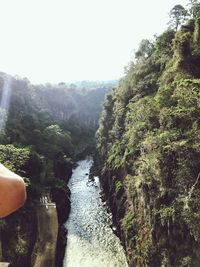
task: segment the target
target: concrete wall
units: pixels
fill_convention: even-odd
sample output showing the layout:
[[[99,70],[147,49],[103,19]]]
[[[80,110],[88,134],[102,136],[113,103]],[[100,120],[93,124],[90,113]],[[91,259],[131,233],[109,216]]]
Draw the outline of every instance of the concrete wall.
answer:
[[[34,267],[55,267],[55,257],[57,240],[58,228],[58,221],[57,216],[56,205],[53,203],[45,203],[47,204],[40,203],[42,204],[37,205],[36,210],[37,210],[38,228],[38,238],[36,242],[32,256],[32,262],[31,266]]]

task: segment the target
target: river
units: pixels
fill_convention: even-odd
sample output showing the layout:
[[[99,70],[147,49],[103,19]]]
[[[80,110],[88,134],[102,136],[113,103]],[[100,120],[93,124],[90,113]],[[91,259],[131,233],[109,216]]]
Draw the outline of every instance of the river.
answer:
[[[95,184],[88,183],[88,174],[92,163],[92,159],[87,159],[78,162],[78,166],[74,169],[69,185],[71,192],[71,212],[68,220],[66,223],[66,227],[68,230],[67,241],[67,245],[65,254],[63,267],[128,267],[123,249],[119,240],[113,232],[110,226],[111,224],[111,218],[107,212],[105,204],[102,201],[100,197],[100,187],[98,177],[95,177]]]

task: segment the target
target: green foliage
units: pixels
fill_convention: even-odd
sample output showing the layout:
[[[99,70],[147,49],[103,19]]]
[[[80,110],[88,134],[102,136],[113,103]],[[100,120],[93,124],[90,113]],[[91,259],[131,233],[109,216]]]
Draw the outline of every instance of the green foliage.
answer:
[[[101,180],[105,188],[112,207],[116,207],[114,216],[121,219],[118,223],[125,246],[130,266],[150,266],[154,267],[167,266],[199,266],[200,231],[199,227],[200,213],[199,184],[200,146],[200,77],[199,65],[200,63],[199,20],[190,20],[176,33],[169,29],[161,35],[156,37],[150,52],[146,52],[146,47],[140,46],[137,60],[128,67],[126,76],[108,98],[104,106],[97,135],[97,147],[99,152],[101,173]],[[176,7],[174,15],[178,15],[175,27],[179,27],[181,22],[184,18],[185,10],[181,8],[184,14],[176,14]],[[123,190],[121,197],[127,200],[120,204],[117,193],[123,184]]]
[[[123,189],[123,185],[121,181],[117,180],[116,182],[115,180],[115,189],[116,193],[118,193]]]
[[[153,47],[152,43],[148,40],[147,39],[143,39],[140,43],[138,51],[135,53],[135,57],[138,59],[142,58],[146,58],[150,56],[152,53]]]
[[[198,0],[190,0],[190,4],[189,2],[190,5],[189,12],[192,18],[197,19],[199,19],[200,17],[200,4]]]
[[[160,61],[162,69],[163,68],[164,68],[167,62],[173,55],[173,41],[175,37],[175,31],[171,29],[169,29],[164,32],[164,33],[157,37],[154,46],[155,52],[155,56],[158,61]]]
[[[30,156],[30,148],[18,148],[13,145],[9,144],[11,145],[0,145],[0,162],[2,163],[8,168],[15,172],[19,172],[23,175],[24,173],[23,168]]]
[[[193,54],[196,56],[200,55],[200,50],[199,46],[200,40],[200,20],[195,20],[195,28],[193,38],[193,50],[194,48]],[[199,7],[199,13],[200,11],[200,5]]]
[[[62,151],[68,154],[72,154],[72,147],[71,138],[69,134],[70,133],[65,132],[61,129],[59,125],[50,125],[44,129],[44,145],[49,156],[49,157],[53,156],[58,153]]]
[[[171,19],[169,23],[177,32],[178,27],[185,21],[187,13],[186,9],[181,5],[175,5],[170,12],[170,19]]]
[[[116,169],[122,166],[123,164],[123,158],[124,148],[123,143],[122,145],[119,141],[118,143],[116,143],[112,146],[111,147],[109,152],[108,163],[108,164],[114,168],[116,168]]]
[[[160,219],[160,221],[162,225],[166,225],[170,220],[174,220],[175,218],[175,210],[174,206],[165,206],[161,205],[159,209],[159,210],[154,209],[153,212],[154,216],[157,216],[158,215]]]
[[[192,267],[192,261],[191,257],[187,256],[183,258],[181,262],[180,267]]]
[[[133,238],[135,233],[136,223],[136,215],[131,211],[129,211],[125,216],[123,219],[122,223],[122,227],[124,231],[126,236],[129,237]]]

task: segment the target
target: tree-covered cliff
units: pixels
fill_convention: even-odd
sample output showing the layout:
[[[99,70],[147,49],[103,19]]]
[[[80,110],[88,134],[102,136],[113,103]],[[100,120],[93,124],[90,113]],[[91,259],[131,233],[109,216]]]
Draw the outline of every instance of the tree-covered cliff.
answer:
[[[130,266],[153,267],[169,266],[176,267],[200,266],[200,228],[199,224],[200,216],[200,68],[200,25],[199,12],[193,13],[194,9],[200,10],[198,1],[191,1],[189,19],[181,25],[177,24],[156,37],[154,41],[143,40],[136,54],[136,60],[129,65],[125,78],[121,80],[119,86],[108,95],[104,105],[97,134],[97,145],[99,153],[98,166],[102,185],[114,217],[114,221],[117,226],[119,235],[124,245]]]

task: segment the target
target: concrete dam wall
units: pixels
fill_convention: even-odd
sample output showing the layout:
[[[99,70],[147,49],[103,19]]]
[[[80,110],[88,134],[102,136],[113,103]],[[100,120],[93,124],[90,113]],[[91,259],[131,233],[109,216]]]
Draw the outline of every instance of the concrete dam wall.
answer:
[[[36,209],[37,213],[38,229],[38,237],[32,255],[32,262],[31,266],[34,267],[55,267],[56,243],[57,245],[58,223],[56,207],[55,203],[49,203],[43,198],[44,201],[37,205]]]

